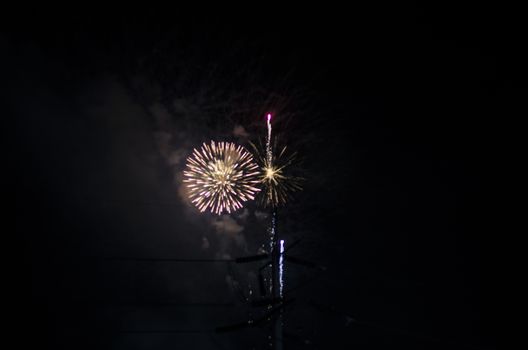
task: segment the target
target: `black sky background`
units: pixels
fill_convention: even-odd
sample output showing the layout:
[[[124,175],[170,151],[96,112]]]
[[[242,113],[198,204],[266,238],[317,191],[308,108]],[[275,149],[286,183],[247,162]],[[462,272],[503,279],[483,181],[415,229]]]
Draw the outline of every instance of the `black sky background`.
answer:
[[[499,308],[497,284],[501,243],[497,242],[492,185],[501,157],[499,145],[508,115],[515,114],[514,102],[520,95],[516,78],[523,74],[515,20],[508,21],[509,10],[476,7],[358,6],[343,11],[313,11],[249,10],[243,15],[222,16],[167,8],[57,13],[33,11],[18,30],[9,29],[0,38],[8,110],[14,112],[14,128],[8,137],[15,170],[16,240],[13,287],[15,294],[14,334],[23,344],[37,341],[40,348],[176,349],[265,349],[267,325],[224,334],[156,332],[166,330],[204,330],[245,320],[260,313],[238,297],[240,293],[256,292],[254,272],[259,265],[140,262],[113,260],[108,258],[220,258],[255,254],[265,241],[265,226],[253,204],[246,215],[233,215],[232,219],[197,214],[182,198],[179,179],[185,157],[192,148],[213,137],[246,143],[247,137],[233,134],[235,126],[242,126],[252,139],[264,134],[263,117],[268,110],[276,113],[275,131],[300,154],[304,189],[280,215],[279,228],[287,242],[303,237],[291,254],[326,266],[326,271],[287,265],[286,288],[301,286],[290,293],[296,299],[285,311],[285,348],[435,349],[496,348],[499,342],[497,327]],[[242,285],[234,289],[233,278]]]

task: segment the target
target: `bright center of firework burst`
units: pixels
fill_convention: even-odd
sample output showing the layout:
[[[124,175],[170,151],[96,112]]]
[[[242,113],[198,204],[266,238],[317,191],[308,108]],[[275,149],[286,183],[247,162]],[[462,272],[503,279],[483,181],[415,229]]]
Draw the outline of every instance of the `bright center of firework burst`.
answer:
[[[201,211],[209,210],[219,215],[225,211],[229,213],[242,208],[244,202],[254,198],[255,194],[261,190],[254,186],[260,182],[258,168],[251,154],[242,147],[231,143],[222,142],[216,143],[212,140],[210,145],[204,143],[200,150],[194,149],[193,153],[187,160],[186,170],[184,171],[185,181],[189,190],[189,196],[192,202]]]
[[[269,179],[273,178],[276,172],[277,171],[273,168],[269,167],[265,169],[266,173],[265,177]]]
[[[215,169],[213,178],[211,179],[215,182],[216,186],[220,186],[229,185],[231,184],[230,178],[232,173],[228,167],[226,167],[225,163],[222,161],[218,161],[214,163],[213,168]]]

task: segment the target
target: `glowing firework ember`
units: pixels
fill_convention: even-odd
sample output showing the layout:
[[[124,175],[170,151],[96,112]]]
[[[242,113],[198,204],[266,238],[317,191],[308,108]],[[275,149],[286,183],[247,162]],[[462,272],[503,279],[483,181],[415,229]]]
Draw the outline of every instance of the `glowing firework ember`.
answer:
[[[252,145],[257,155],[257,161],[260,167],[260,171],[259,178],[264,187],[263,195],[258,199],[266,206],[271,207],[277,207],[286,203],[291,196],[292,193],[302,189],[300,185],[302,178],[287,175],[286,172],[288,168],[293,162],[295,158],[295,154],[287,154],[287,148],[283,147],[277,156],[274,150],[275,147],[271,139],[272,134],[271,119],[271,115],[267,114],[267,125],[268,131],[266,139],[265,151],[253,144]]]
[[[232,143],[211,141],[210,145],[204,143],[200,150],[194,149],[192,154],[187,160],[184,180],[189,190],[189,196],[192,202],[201,212],[208,210],[219,215],[225,211],[229,213],[240,209],[245,201],[254,199],[255,194],[261,190],[255,186],[260,183],[258,167],[250,153],[241,146],[237,146]]]

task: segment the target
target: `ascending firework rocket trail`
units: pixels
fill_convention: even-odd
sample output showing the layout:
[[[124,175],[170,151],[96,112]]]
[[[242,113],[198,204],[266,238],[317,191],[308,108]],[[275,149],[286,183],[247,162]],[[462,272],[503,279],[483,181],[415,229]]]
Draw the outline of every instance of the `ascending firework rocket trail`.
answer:
[[[277,239],[276,225],[277,215],[277,209],[274,201],[273,200],[274,197],[268,195],[274,193],[272,189],[275,186],[279,183],[276,176],[280,175],[275,170],[273,163],[273,148],[271,142],[272,131],[271,118],[271,114],[267,114],[267,121],[266,154],[266,161],[263,170],[264,175],[263,182],[266,187],[266,198],[272,206],[271,219],[268,229],[270,237],[270,250],[272,253],[276,253],[278,240]],[[270,291],[276,297],[282,297],[282,272],[280,276],[272,276],[273,283],[270,286]],[[280,295],[276,292],[280,289]],[[277,271],[272,271],[273,275]],[[282,265],[280,270],[282,271]]]

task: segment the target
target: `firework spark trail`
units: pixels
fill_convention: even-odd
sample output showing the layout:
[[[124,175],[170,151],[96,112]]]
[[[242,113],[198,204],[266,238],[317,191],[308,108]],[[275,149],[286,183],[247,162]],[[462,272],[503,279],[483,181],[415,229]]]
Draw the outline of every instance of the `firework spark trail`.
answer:
[[[188,185],[190,201],[202,212],[208,210],[219,215],[226,211],[230,213],[243,207],[243,202],[254,199],[255,194],[261,190],[256,187],[260,181],[258,167],[250,153],[244,148],[233,143],[222,142],[216,143],[212,140],[210,144],[203,143],[200,150],[194,149],[192,155],[188,157],[183,181]]]
[[[269,241],[269,249],[270,253],[273,253],[275,249],[276,241],[275,242],[276,234],[276,211],[277,210],[273,209],[271,215],[271,219],[268,227]],[[274,292],[274,287],[272,282],[269,286],[269,290],[271,296]],[[273,280],[273,276],[271,276],[271,280]]]
[[[279,297],[281,298],[283,297],[284,283],[284,255],[284,240],[280,240],[279,243],[280,243],[279,254]]]
[[[266,159],[268,164],[271,165],[273,162],[273,158],[271,144],[271,135],[272,131],[271,120],[271,114],[267,114],[267,128],[268,130],[266,142]]]

